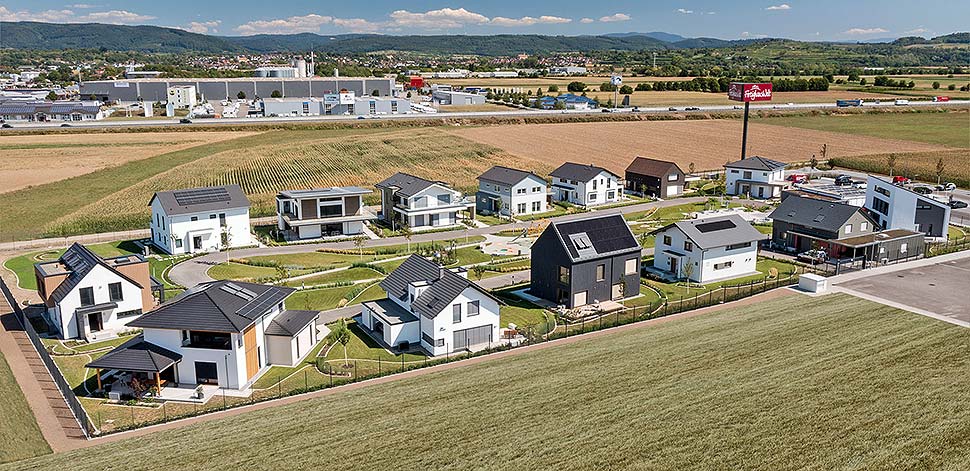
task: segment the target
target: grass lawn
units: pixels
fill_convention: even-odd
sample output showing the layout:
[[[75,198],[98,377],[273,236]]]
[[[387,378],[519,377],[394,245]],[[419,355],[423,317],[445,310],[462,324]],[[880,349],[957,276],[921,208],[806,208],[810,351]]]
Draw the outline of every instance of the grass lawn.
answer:
[[[793,295],[782,299],[610,334],[463,367],[211,421],[204,425],[168,430],[8,465],[6,469],[104,469],[107,463],[116,470],[144,467],[145,463],[172,462],[213,470],[228,463],[249,468],[266,467],[269,458],[277,469],[325,467],[336,469],[404,467],[498,469],[967,469],[970,465],[970,403],[964,399],[970,380],[966,373],[970,330],[845,295],[810,298]],[[360,453],[360,437],[381,437],[381,453]],[[387,430],[403,430],[422,440],[387,440]],[[414,398],[435,398],[433,408]],[[272,454],[253,443],[272,443]],[[318,430],[328,430],[326,441],[320,439]]]
[[[0,463],[4,463],[21,460],[45,454],[52,452],[40,431],[32,412],[4,357],[0,354],[0,395],[3,399],[3,403],[0,409]]]
[[[347,358],[351,360],[376,360],[380,357],[382,361],[401,361],[401,355],[391,354],[364,332],[361,329],[355,322],[348,323],[352,334],[350,342],[346,346],[347,354]],[[343,362],[344,358],[344,350],[343,346],[338,344],[332,349],[326,357],[329,362],[334,363],[335,367]],[[406,353],[404,357],[405,362],[417,361],[421,361],[425,359],[425,355]]]
[[[760,258],[756,264],[756,268],[760,273],[754,275],[701,285],[692,282],[689,290],[684,283],[667,283],[649,280],[648,283],[662,292],[673,302],[682,296],[686,298],[703,294],[723,286],[732,286],[764,280],[768,276],[768,272],[772,267],[777,268],[780,277],[784,278],[796,270],[796,266],[784,261],[766,258]],[[643,263],[653,263],[652,260]]]
[[[873,136],[882,138],[908,140],[966,148],[970,147],[970,135],[967,131],[967,124],[970,117],[966,111],[960,112],[887,113],[807,116],[774,117],[755,120],[765,124],[803,128],[825,131]]]
[[[92,343],[82,344],[72,347],[73,350],[80,352],[87,352],[95,350],[102,349],[109,347],[113,348],[126,342],[132,339],[132,336],[123,336],[116,338]]]
[[[252,385],[253,389],[264,389],[275,385],[282,379],[287,377],[308,365],[315,365],[316,359],[320,351],[327,343],[322,340],[309,352],[304,360],[295,366],[291,367],[281,366],[273,366]]]
[[[628,307],[637,307],[649,305],[655,303],[660,300],[660,296],[653,290],[640,284],[639,289],[641,296],[624,301],[622,304]]]
[[[553,204],[548,207],[549,211],[537,214],[517,216],[516,219],[523,221],[528,221],[545,219],[573,213],[582,212],[580,208],[573,206],[565,207],[555,204]]]
[[[489,226],[501,225],[511,223],[508,219],[504,217],[501,218],[494,215],[489,215],[477,214],[475,219]]]
[[[319,252],[305,252],[303,253],[273,255],[249,257],[244,259],[256,263],[277,263],[285,267],[302,269],[309,268],[318,268],[322,269],[343,267],[359,262],[370,262],[387,256],[359,255],[342,254]]]
[[[967,237],[967,233],[962,229],[960,227],[952,225],[948,227],[948,242],[954,242],[960,240]]]
[[[344,282],[383,278],[385,275],[372,269],[363,267],[356,267],[331,273],[324,274],[288,282],[284,285],[295,287],[321,285]]]
[[[250,265],[234,262],[222,263],[213,266],[208,269],[207,274],[212,278],[218,280],[234,280],[258,282],[256,281],[270,279],[277,277],[278,273],[276,268]],[[290,276],[295,276],[308,273],[308,270],[302,270],[297,269],[288,271]]]
[[[41,261],[49,261],[56,260],[66,249],[39,251],[14,257],[6,261],[4,266],[15,273],[18,278],[18,284],[22,289],[36,290],[37,286],[34,271],[34,264]],[[118,241],[107,243],[87,245],[85,246],[102,257],[111,257],[136,253],[140,253],[137,246],[131,241]]]

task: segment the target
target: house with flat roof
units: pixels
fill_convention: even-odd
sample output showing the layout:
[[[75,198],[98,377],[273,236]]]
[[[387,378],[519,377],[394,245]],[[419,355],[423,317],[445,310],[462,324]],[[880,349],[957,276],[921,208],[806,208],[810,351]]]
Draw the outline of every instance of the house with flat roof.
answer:
[[[148,204],[152,210],[152,219],[150,223],[152,244],[165,252],[173,255],[215,251],[227,248],[241,247],[252,245],[249,214],[250,202],[237,184],[230,185],[156,192]]]
[[[781,162],[761,157],[755,156],[733,162],[724,165],[726,174],[725,189],[727,195],[747,196],[751,198],[766,199],[780,197],[782,189],[786,186],[784,171],[786,164]]]
[[[293,288],[232,281],[215,281],[196,286],[131,322],[127,326],[144,329],[137,337],[85,366],[100,370],[114,370],[139,377],[154,384],[160,390],[170,383],[177,386],[214,385],[227,389],[245,390],[273,365],[293,366],[299,363],[310,351],[319,339],[315,321],[319,312],[284,309],[285,300],[294,292]]]
[[[306,190],[288,190],[279,192],[276,197],[277,227],[287,240],[300,240],[357,235],[364,233],[364,223],[376,219],[376,215],[364,206],[363,197],[373,191],[357,187],[331,187]]]
[[[556,221],[549,224],[532,246],[532,253],[543,255],[531,257],[531,271],[530,294],[569,308],[573,308],[609,300],[618,300],[639,294],[640,269],[642,248],[621,214],[594,214],[578,220]]]
[[[477,212],[484,214],[496,214],[504,216],[526,215],[546,212],[548,208],[547,204],[548,186],[545,180],[534,173],[502,166],[494,166],[478,177],[479,187],[476,197],[476,204]]]
[[[149,263],[143,256],[135,254],[103,258],[81,244],[75,243],[56,260],[36,263],[34,267],[38,293],[44,304],[43,316],[60,338],[65,339],[76,338],[90,340],[113,336],[122,331],[127,330],[126,323],[151,310],[156,304],[153,292],[157,291],[164,301],[163,285],[149,275]]]
[[[619,176],[607,170],[597,166],[567,162],[550,173],[552,180],[552,193],[554,201],[562,201],[582,206],[594,206],[618,202],[622,199],[623,191]]]
[[[687,278],[698,283],[718,281],[750,275],[758,273],[756,267],[759,242],[767,237],[752,226],[737,214],[700,219],[679,221],[667,225],[653,232],[656,237],[653,269],[677,279]],[[685,268],[689,264],[691,268]]]
[[[398,172],[374,186],[381,192],[381,219],[395,230],[403,224],[408,226],[413,230],[425,230],[459,225],[459,213],[469,210],[474,211],[475,203],[464,198],[461,192],[452,188],[444,182],[428,180],[405,173]]]
[[[881,229],[901,229],[923,233],[926,239],[947,241],[951,208],[945,203],[915,192],[901,185],[895,185],[886,179],[870,175],[867,182],[865,206]]]
[[[686,187],[685,174],[676,163],[672,162],[637,156],[626,169],[624,177],[625,186],[628,191],[661,198],[668,198],[677,196],[683,193]]]
[[[467,270],[450,270],[416,254],[411,256],[379,283],[387,294],[387,298],[362,303],[360,325],[385,346],[406,350],[412,346],[418,346],[433,356],[464,350],[478,350],[496,344],[500,338],[499,300],[481,286],[467,279]]]

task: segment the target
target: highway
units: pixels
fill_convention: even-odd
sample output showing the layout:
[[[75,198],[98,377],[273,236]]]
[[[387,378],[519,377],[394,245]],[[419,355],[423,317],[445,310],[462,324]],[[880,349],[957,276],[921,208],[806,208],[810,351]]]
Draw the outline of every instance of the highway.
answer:
[[[506,111],[494,111],[396,114],[363,116],[343,115],[244,118],[193,118],[191,123],[180,123],[179,118],[163,119],[107,120],[71,122],[69,127],[86,129],[95,128],[172,126],[194,126],[287,123],[304,123],[338,121],[373,120],[404,120],[474,118],[492,117],[507,118],[552,115],[594,115],[610,113],[635,113],[658,114],[671,113],[740,112],[742,105],[717,105],[697,106],[696,110],[686,111],[684,105],[678,106],[580,110],[540,110],[525,108]],[[834,102],[826,103],[795,103],[751,104],[750,109],[754,111],[763,110],[792,110],[833,109],[838,108]],[[46,129],[63,127],[64,122],[47,122],[10,123],[12,127],[4,130],[17,130]],[[907,107],[923,107],[927,106],[948,107],[970,106],[970,100],[954,100],[949,102],[909,101]],[[878,103],[866,101],[862,108],[887,107],[896,107],[892,99]]]

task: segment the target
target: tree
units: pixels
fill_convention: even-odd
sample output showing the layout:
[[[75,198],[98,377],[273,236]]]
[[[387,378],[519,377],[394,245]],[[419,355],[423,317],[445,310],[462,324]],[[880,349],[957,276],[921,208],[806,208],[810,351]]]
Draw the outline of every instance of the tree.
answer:
[[[371,95],[375,97],[379,97],[380,96],[380,92],[378,89],[374,89],[371,94]]]
[[[681,271],[683,275],[686,280],[688,293],[691,286],[691,278],[694,273],[694,267],[692,262],[688,258],[687,262],[682,265]]]
[[[947,87],[948,90],[952,91],[956,89],[956,88],[955,84],[950,83]]]
[[[890,153],[887,157],[887,165],[889,172],[889,176],[892,177],[894,176],[894,171],[897,159],[896,153]]]
[[[935,90],[939,89],[941,85],[940,82],[936,81],[935,80],[932,84],[932,88]]]
[[[862,87],[863,86],[867,85],[867,79],[863,77],[863,78],[860,79],[859,83]]]
[[[937,178],[937,185],[941,184],[942,175],[946,168],[944,159],[941,156],[937,161],[935,170]]]
[[[241,100],[245,100],[246,98],[246,94],[244,91],[240,90],[237,94],[237,98]]]
[[[584,92],[587,86],[584,82],[578,81],[572,81],[567,86],[567,90],[571,92]]]
[[[604,82],[599,86],[599,90],[602,92],[613,92],[617,90],[617,89],[616,85],[615,85],[610,82]]]
[[[363,259],[363,248],[368,238],[363,235],[358,235],[353,238],[353,242],[356,248],[358,249],[360,258]]]
[[[856,72],[852,72],[848,74],[847,81],[852,82],[859,81],[860,79],[859,74]]]
[[[540,97],[544,95],[543,89],[540,86],[538,89],[537,87],[536,93],[535,93],[537,97]]]
[[[479,281],[481,281],[482,277],[483,277],[486,270],[484,266],[485,265],[476,265],[472,267],[472,273],[475,278]]]
[[[281,98],[282,96],[281,92],[278,90],[273,90],[271,93],[271,98]]]
[[[281,265],[276,265],[276,282],[280,283],[289,278],[289,270],[285,266]]]
[[[827,162],[827,144],[822,144],[819,151],[820,156],[822,161]]]
[[[547,90],[550,93],[558,93],[559,91],[558,85],[550,85]],[[573,83],[577,83],[579,82],[575,82]]]
[[[411,253],[410,252],[410,244],[413,233],[411,229],[408,224],[402,224],[400,231],[402,236],[406,239],[407,243],[407,252]]]
[[[688,165],[688,168],[689,174],[693,175],[695,172],[695,164],[694,162],[690,162]]]
[[[818,160],[815,154],[813,154],[811,159],[810,162],[810,168],[813,172],[818,166]]]
[[[223,249],[226,250],[227,256],[227,266],[230,260],[231,245],[232,239],[232,234],[228,226],[221,228],[220,238]]]
[[[630,95],[634,93],[634,89],[630,86],[628,85],[624,85],[619,89],[619,93],[625,95]]]
[[[58,95],[53,91],[52,91],[47,94],[46,99],[50,101],[54,101],[58,99]]]
[[[347,345],[351,338],[351,333],[349,328],[345,319],[341,318],[336,321],[331,327],[330,333],[326,336],[325,340],[329,343],[338,343],[342,345],[344,353],[344,366],[349,368],[349,361],[347,355]]]

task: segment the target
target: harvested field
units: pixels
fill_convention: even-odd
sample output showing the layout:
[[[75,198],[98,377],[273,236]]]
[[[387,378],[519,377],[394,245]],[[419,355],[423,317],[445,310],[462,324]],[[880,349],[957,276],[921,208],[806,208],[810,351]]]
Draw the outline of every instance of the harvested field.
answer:
[[[8,192],[31,186],[54,182],[118,165],[200,145],[212,143],[253,134],[244,132],[201,132],[195,133],[171,132],[151,134],[149,138],[142,134],[57,134],[40,137],[31,135],[16,135],[0,137],[0,192]]]
[[[736,120],[687,120],[683,121],[662,121],[512,125],[450,129],[451,134],[498,147],[517,156],[539,160],[553,166],[570,161],[596,164],[621,174],[633,157],[640,155],[675,161],[685,170],[692,161],[698,170],[718,169],[726,162],[739,158],[741,135],[741,122]],[[828,157],[839,157],[894,152],[918,152],[944,150],[943,146],[932,144],[778,126],[756,122],[749,127],[748,153],[787,162],[808,161],[822,144],[828,144]]]

